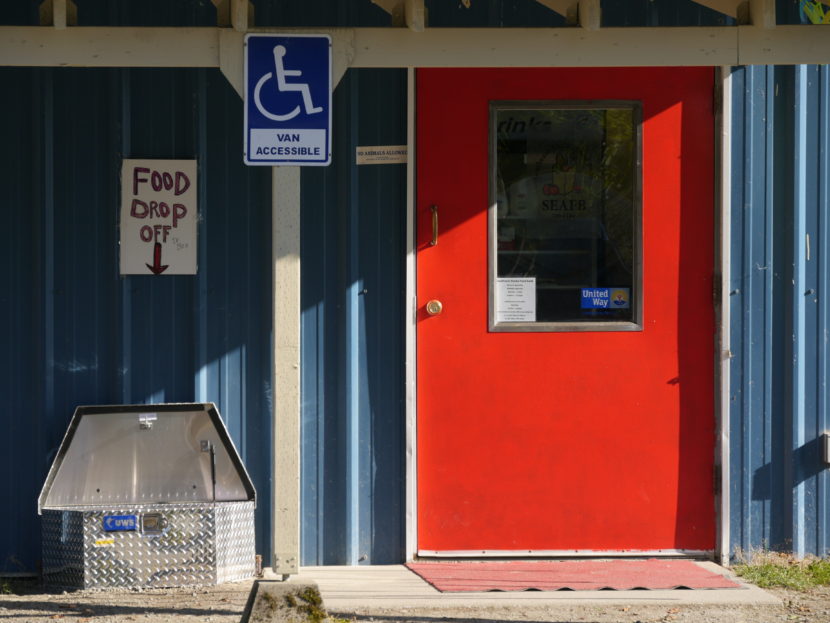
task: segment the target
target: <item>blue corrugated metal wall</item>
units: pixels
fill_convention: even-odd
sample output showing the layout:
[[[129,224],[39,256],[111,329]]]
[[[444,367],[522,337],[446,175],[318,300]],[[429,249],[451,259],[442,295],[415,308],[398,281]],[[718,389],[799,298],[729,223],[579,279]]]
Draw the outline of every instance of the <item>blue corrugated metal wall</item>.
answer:
[[[731,246],[731,282],[729,298],[731,325],[730,453],[730,520],[731,548],[744,551],[767,547],[794,551],[797,555],[828,553],[830,526],[828,503],[830,481],[819,450],[819,437],[828,427],[828,358],[830,354],[830,315],[827,291],[830,286],[830,226],[828,185],[830,181],[830,69],[826,66],[740,68],[733,71]]]
[[[302,376],[302,564],[379,564],[403,561],[404,553],[404,319],[406,200],[405,164],[355,166],[356,146],[406,144],[406,72],[402,70],[350,70],[335,91],[334,112],[337,131],[331,168],[304,169],[302,176]]]
[[[266,514],[270,508],[271,301],[270,170],[243,167],[239,156],[242,103],[218,71],[186,70],[137,70],[1,69],[5,96],[0,103],[0,187],[3,243],[0,318],[5,337],[0,375],[0,408],[5,434],[0,437],[0,501],[0,573],[36,571],[39,554],[39,525],[35,499],[76,404],[215,401],[259,489],[257,550],[267,554],[270,537]],[[194,276],[119,277],[118,244],[119,177],[122,159],[126,158],[197,158],[199,167],[198,275]]]

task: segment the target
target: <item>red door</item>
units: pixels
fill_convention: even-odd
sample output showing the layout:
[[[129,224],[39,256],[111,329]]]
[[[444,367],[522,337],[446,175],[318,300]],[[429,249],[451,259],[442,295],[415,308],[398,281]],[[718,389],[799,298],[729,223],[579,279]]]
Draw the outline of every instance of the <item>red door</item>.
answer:
[[[644,69],[431,69],[417,71],[418,357],[418,552],[535,552],[645,550],[713,550],[715,538],[713,376],[713,70],[706,68],[652,68]],[[628,244],[615,241],[609,216],[601,223],[587,196],[601,197],[605,211],[616,183],[632,193]],[[616,157],[625,171],[633,157],[631,182],[617,183],[611,173],[595,173]],[[541,134],[530,131],[551,108],[559,109]],[[619,113],[632,120],[633,131],[612,128]],[[609,147],[621,132],[633,147],[628,151]],[[560,145],[560,137],[575,132],[576,139],[577,147]],[[502,277],[515,290],[505,295],[495,281]],[[603,310],[615,295],[625,310]],[[604,118],[597,132],[577,127]],[[595,156],[584,155],[581,144],[593,141]],[[510,173],[514,167],[533,167],[533,174]],[[553,323],[538,322],[543,312]]]

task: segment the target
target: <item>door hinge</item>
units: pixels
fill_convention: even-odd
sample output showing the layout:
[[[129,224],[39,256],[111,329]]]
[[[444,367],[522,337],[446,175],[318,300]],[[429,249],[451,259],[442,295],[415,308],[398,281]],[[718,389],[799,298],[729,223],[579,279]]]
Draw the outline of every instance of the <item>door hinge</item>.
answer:
[[[721,490],[722,476],[722,466],[716,463],[713,470],[713,490],[715,497],[720,496],[722,489]]]

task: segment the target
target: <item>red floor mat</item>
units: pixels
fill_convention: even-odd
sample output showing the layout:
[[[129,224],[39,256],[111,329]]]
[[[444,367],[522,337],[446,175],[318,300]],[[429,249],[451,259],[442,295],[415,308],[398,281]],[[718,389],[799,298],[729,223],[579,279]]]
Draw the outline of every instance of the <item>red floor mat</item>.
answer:
[[[650,560],[637,560],[521,561],[484,562],[430,562],[408,563],[407,567],[441,592],[489,591],[619,590],[644,589],[694,589],[741,588],[739,585],[688,560]]]

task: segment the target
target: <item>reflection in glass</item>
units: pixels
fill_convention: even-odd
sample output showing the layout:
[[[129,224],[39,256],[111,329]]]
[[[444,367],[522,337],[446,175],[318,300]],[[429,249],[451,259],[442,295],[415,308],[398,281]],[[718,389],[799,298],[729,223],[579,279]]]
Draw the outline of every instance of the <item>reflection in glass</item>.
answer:
[[[495,140],[493,193],[497,257],[496,276],[500,278],[535,278],[536,298],[535,322],[633,322],[639,292],[635,269],[635,232],[638,110],[632,105],[571,105],[554,108],[509,107],[503,104],[494,106],[493,126]]]

